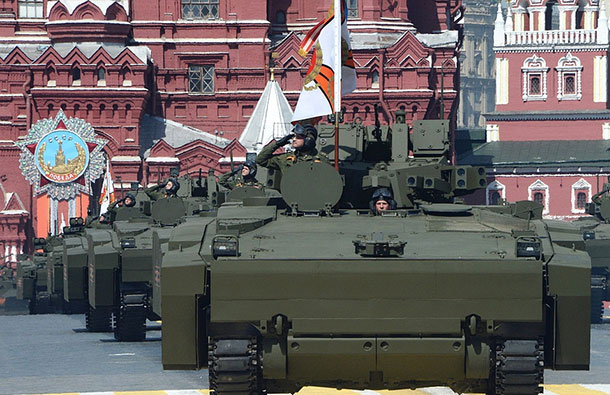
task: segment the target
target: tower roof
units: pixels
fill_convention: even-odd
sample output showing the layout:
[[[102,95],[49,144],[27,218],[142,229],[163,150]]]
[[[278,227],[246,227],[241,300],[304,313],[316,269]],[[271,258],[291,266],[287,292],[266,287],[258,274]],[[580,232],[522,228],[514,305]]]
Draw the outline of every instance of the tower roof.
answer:
[[[254,152],[258,153],[269,141],[275,138],[282,137],[290,133],[291,127],[290,121],[292,117],[293,112],[277,81],[271,80],[267,84],[246,126],[238,141],[246,148],[248,152]]]

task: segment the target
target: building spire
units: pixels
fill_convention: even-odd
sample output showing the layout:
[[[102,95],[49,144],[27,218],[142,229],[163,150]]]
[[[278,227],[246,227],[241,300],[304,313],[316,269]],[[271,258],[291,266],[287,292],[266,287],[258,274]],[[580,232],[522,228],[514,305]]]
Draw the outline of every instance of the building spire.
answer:
[[[512,8],[510,4],[509,5],[507,11],[507,15],[505,27],[505,32],[513,32],[513,17]]]
[[[608,24],[608,20],[606,12],[606,2],[607,1],[603,0],[599,2],[599,10],[597,28],[597,44],[607,45],[609,42],[608,31],[609,29]]]
[[[501,1],[498,1],[497,10],[497,16],[495,21],[494,36],[494,46],[499,47],[505,45],[505,24],[502,12],[502,8]]]

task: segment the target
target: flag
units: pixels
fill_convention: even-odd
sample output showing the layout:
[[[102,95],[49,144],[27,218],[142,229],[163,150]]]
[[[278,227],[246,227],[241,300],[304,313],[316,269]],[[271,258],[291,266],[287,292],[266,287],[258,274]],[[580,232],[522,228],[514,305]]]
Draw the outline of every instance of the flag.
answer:
[[[106,171],[104,177],[101,194],[99,199],[100,209],[101,214],[106,212],[110,204],[114,203],[115,199],[114,186],[110,170],[109,162],[107,159],[106,164]]]
[[[347,22],[347,8],[345,0],[333,0],[327,16],[307,33],[300,46],[299,53],[305,57],[313,47],[310,67],[307,73],[292,119],[293,123],[300,120],[319,117],[340,111],[341,103],[341,96],[353,92],[356,88],[356,74]],[[341,8],[341,21],[340,25],[335,15],[335,8]],[[335,95],[335,91],[341,90],[341,95]]]

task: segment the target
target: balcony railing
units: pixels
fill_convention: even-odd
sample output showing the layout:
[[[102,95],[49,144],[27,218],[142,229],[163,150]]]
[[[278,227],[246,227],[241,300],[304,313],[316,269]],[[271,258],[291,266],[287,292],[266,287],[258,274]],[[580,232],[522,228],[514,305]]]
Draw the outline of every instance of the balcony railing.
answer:
[[[506,32],[506,45],[517,45],[521,46],[550,44],[593,44],[597,42],[597,34],[596,30],[580,30],[558,30],[534,31]]]

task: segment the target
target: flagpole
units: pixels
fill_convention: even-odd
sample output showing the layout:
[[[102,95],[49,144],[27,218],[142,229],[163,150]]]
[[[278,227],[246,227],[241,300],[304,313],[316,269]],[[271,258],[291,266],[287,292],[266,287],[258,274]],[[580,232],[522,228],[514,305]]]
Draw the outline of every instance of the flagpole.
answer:
[[[342,17],[341,0],[334,0],[334,14],[336,31],[335,32],[335,51],[334,73],[334,95],[335,129],[334,167],[338,170],[339,168],[338,160],[339,154],[339,117],[341,106],[341,98],[342,94],[341,87],[342,65],[342,37],[341,33],[342,27]]]

